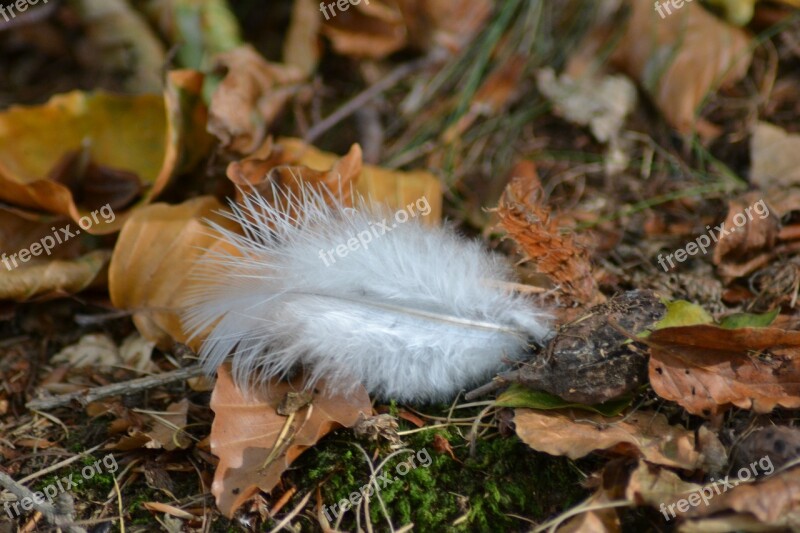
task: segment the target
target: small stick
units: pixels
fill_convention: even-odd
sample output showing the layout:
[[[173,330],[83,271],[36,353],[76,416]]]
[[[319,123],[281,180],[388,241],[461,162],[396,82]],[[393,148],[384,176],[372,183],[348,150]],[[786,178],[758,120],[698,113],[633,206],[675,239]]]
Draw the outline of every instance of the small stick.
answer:
[[[203,374],[203,367],[196,365],[187,367],[156,375],[108,385],[46,398],[41,398],[32,400],[25,404],[27,408],[33,411],[40,410],[46,410],[65,405],[77,400],[81,405],[85,406],[94,401],[111,396],[124,395],[199,376]]]
[[[63,512],[57,507],[43,501],[40,504],[37,500],[42,499],[40,492],[36,498],[33,492],[26,487],[18,483],[5,473],[0,472],[0,486],[17,496],[17,502],[25,500],[32,505],[32,508],[41,513],[49,523],[69,533],[86,533],[85,529],[73,524],[73,518],[69,512]]]
[[[434,54],[418,60],[403,64],[397,67],[379,81],[363,91],[344,104],[337,110],[310,129],[303,140],[309,144],[338,123],[363,107],[370,101],[384,91],[392,87],[409,75],[420,69],[439,62],[442,58]]]

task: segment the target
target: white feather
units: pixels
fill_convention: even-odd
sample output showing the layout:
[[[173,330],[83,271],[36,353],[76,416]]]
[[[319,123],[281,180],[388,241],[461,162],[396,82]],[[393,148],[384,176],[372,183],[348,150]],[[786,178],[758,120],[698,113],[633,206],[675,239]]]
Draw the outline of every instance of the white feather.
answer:
[[[492,281],[512,281],[510,270],[500,258],[485,251],[479,242],[466,241],[447,229],[425,227],[415,217],[376,237],[380,220],[395,221],[385,208],[358,199],[355,209],[344,208],[333,196],[302,186],[299,196],[274,189],[274,206],[259,196],[245,194],[243,204],[232,203],[232,212],[225,215],[242,225],[243,236],[212,223],[215,232],[238,249],[240,256],[209,252],[201,264],[198,282],[186,301],[185,328],[195,336],[211,328],[199,353],[210,374],[231,354],[234,379],[244,390],[303,366],[312,383],[324,377],[328,387],[344,393],[362,382],[371,394],[406,401],[446,400],[453,397],[458,391],[487,379],[504,366],[504,360],[523,356],[530,340],[540,341],[548,334],[547,315],[523,297],[498,288]],[[361,232],[372,232],[373,241],[325,264],[320,253],[345,244]]]

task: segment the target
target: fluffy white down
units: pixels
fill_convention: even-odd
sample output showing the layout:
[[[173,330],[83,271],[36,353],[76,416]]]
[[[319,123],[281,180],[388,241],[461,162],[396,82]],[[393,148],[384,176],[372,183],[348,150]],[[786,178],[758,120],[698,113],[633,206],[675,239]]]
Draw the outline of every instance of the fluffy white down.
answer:
[[[304,187],[300,196],[274,190],[278,205],[271,205],[260,196],[246,195],[242,204],[233,204],[229,217],[241,224],[243,236],[213,225],[215,231],[237,248],[242,257],[209,252],[192,276],[198,280],[185,303],[184,326],[194,336],[212,328],[199,353],[208,372],[213,373],[231,353],[234,379],[244,390],[303,366],[313,382],[324,376],[329,387],[345,393],[361,381],[371,394],[413,402],[451,399],[458,391],[489,379],[507,360],[522,356],[530,340],[541,340],[548,334],[547,315],[523,297],[497,287],[492,281],[511,281],[510,269],[499,258],[483,250],[480,243],[463,240],[448,229],[424,227],[415,217],[376,237],[377,222],[395,223],[394,213],[361,200],[354,209],[344,208],[330,196]],[[327,264],[319,253],[345,244],[362,232],[372,232],[372,241]]]

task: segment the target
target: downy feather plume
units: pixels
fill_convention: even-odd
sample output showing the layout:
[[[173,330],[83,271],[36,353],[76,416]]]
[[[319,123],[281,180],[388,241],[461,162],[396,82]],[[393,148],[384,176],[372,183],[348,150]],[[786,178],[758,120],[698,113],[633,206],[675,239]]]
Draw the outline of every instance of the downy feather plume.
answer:
[[[324,377],[328,387],[344,393],[362,382],[371,394],[406,401],[450,400],[458,391],[490,378],[507,360],[521,357],[531,341],[540,341],[548,334],[547,315],[525,298],[499,286],[513,278],[504,261],[483,249],[480,243],[464,240],[447,228],[429,228],[411,216],[402,224],[385,208],[362,199],[355,200],[355,208],[346,208],[331,194],[302,185],[299,193],[273,188],[274,202],[246,192],[241,204],[233,203],[227,217],[241,224],[243,235],[211,223],[215,232],[237,250],[239,255],[209,251],[199,265],[194,287],[185,302],[184,327],[195,336],[210,331],[199,352],[206,370],[212,374],[231,354],[234,380],[244,391],[302,367],[311,384]],[[348,250],[346,254],[326,253],[342,245]]]

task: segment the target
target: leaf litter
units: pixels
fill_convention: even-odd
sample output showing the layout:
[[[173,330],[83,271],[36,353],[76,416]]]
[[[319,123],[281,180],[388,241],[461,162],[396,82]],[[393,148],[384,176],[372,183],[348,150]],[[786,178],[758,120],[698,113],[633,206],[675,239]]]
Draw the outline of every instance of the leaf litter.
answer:
[[[800,401],[797,385],[800,206],[797,173],[797,68],[800,25],[795,1],[712,0],[675,7],[664,17],[647,2],[571,0],[563,3],[381,0],[316,4],[306,0],[282,0],[268,9],[251,2],[85,2],[36,7],[0,23],[0,424],[0,499],[12,503],[50,478],[112,453],[122,468],[73,490],[69,501],[55,509],[39,503],[11,518],[26,532],[68,522],[115,524],[120,530],[309,527],[315,530],[405,530],[752,531],[796,529],[800,438],[793,424]],[[302,181],[349,207],[358,194],[399,211],[424,197],[431,208],[421,223],[473,235],[513,268],[519,282],[502,285],[550,312],[553,334],[482,386],[441,404],[400,405],[357,388],[347,396],[306,389],[298,372],[249,396],[236,387],[225,365],[213,376],[202,376],[196,361],[204,335],[189,337],[179,316],[201,258],[231,246],[207,230],[210,220],[236,232],[224,200],[254,190],[273,203],[278,190],[302,191]],[[33,245],[69,225],[86,231],[44,253]],[[83,218],[107,204],[115,220],[84,227]],[[387,481],[368,497],[358,491],[381,477]],[[420,457],[430,452],[429,465],[405,463],[403,454]],[[713,245],[698,254],[700,238],[713,236]],[[660,256],[678,259],[664,268]]]

